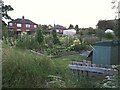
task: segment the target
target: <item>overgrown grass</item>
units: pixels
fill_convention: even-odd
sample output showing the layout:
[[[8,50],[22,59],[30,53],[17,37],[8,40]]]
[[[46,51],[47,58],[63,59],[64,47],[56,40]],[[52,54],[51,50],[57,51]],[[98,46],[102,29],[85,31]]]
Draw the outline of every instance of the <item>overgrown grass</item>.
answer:
[[[45,81],[47,78],[47,77],[50,73],[52,69],[53,65],[52,65],[53,63],[45,56],[40,56],[33,54],[26,50],[22,50],[17,48],[9,48],[8,46],[4,45],[3,46],[3,64],[2,62],[3,68],[3,73],[2,71],[3,77],[3,87],[7,87],[12,88],[17,87],[17,88],[21,87],[25,88],[23,87],[29,87],[27,88],[34,87],[45,87]]]
[[[66,87],[69,88],[91,88],[95,87],[96,83],[97,82],[99,81],[96,81],[95,83],[95,79],[88,78],[84,77],[81,75],[78,76],[77,74],[73,74],[71,70],[68,68],[68,64],[69,64],[71,60],[75,59],[76,60],[82,60],[87,58],[82,56],[79,55],[79,54],[76,54],[72,55],[68,55],[57,58],[54,58],[52,59],[55,65],[55,69],[57,70],[54,70],[54,75],[57,75],[62,77],[64,82],[65,82]]]
[[[69,65],[70,61],[75,59],[76,60],[82,60],[87,58],[79,55],[81,54],[72,54],[74,55],[69,55],[63,56],[56,58],[52,58],[52,59],[56,65],[64,69],[67,68],[68,68],[68,63]]]
[[[69,61],[73,59],[77,59],[81,60],[85,58],[83,57],[82,57],[78,54],[64,56],[57,58],[53,58],[51,59],[43,55],[38,55],[30,52],[30,51],[17,48],[10,48],[9,46],[5,45],[3,45],[3,61],[2,66],[3,64],[2,81],[3,82],[2,84],[3,88],[40,88],[60,88],[64,87],[69,88],[78,88],[76,87],[83,88],[89,88],[94,87],[95,84],[94,81],[85,78],[80,76],[76,76],[70,71],[68,67]],[[51,75],[61,77],[61,78],[56,80],[56,81],[50,81],[48,80],[49,78],[47,77]],[[64,84],[62,86],[61,84],[61,80]],[[52,84],[50,83],[52,82]]]

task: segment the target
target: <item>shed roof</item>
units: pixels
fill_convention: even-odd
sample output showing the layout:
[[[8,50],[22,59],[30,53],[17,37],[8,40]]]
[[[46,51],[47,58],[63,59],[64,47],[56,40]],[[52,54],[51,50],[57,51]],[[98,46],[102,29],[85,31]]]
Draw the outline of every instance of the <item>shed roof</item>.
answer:
[[[120,46],[120,40],[118,41],[104,41],[98,42],[92,45],[95,46]]]

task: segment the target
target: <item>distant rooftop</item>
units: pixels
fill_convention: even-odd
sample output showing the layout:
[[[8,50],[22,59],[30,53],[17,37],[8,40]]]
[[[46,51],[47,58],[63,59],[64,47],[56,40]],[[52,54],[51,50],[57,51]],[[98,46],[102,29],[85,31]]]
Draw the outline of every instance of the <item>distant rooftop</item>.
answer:
[[[10,23],[18,23],[25,24],[23,23],[30,24],[36,24],[37,26],[37,24],[28,19],[25,19],[24,16],[22,18],[18,18],[14,20],[9,22]]]
[[[59,25],[54,25],[54,28],[57,29],[64,29],[62,30],[66,29],[66,27]]]

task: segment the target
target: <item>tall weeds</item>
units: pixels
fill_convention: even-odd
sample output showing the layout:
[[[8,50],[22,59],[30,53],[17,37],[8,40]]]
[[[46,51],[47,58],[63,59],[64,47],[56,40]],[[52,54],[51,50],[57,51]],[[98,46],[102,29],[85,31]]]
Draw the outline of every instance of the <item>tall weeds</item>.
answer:
[[[41,87],[45,87],[45,81],[47,77],[50,73],[51,69],[52,71],[52,66],[53,66],[51,61],[46,57],[44,56],[40,56],[40,57],[37,55],[33,54],[28,51],[21,50],[16,48],[16,49],[11,48],[7,47],[5,48],[3,48],[3,61],[2,66],[3,64],[3,70],[2,74],[3,78],[3,87],[12,88],[21,88],[19,87],[26,88]]]

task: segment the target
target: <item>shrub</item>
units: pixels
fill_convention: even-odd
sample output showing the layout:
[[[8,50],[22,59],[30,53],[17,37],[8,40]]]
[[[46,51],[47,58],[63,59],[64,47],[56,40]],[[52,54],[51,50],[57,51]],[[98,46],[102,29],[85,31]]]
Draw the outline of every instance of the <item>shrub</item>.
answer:
[[[32,49],[39,48],[39,45],[37,41],[36,43],[36,40],[34,36],[26,35],[21,35],[20,37],[19,35],[16,41],[16,46],[21,48]]]
[[[50,35],[45,35],[44,40],[45,42],[44,43],[49,46],[47,47],[50,48],[52,47],[52,36]]]
[[[105,33],[105,38],[108,39],[114,39],[115,37],[116,36],[112,33],[110,32],[106,32],[108,33]]]
[[[66,47],[71,46],[69,45],[73,44],[73,42],[75,39],[75,37],[73,36],[65,36],[67,35],[60,37],[60,41],[63,46]]]
[[[85,49],[86,47],[85,43],[82,42],[82,44],[79,39],[75,39],[77,40],[74,40],[72,45],[69,47],[68,48],[69,50],[76,51],[80,52],[80,51]]]
[[[53,30],[52,33],[53,38],[52,39],[53,44],[60,44],[59,37],[58,39],[56,30]]]
[[[36,40],[40,45],[44,40],[44,37],[42,32],[42,28],[37,28],[36,35],[35,34]]]
[[[84,41],[86,44],[87,45],[93,44],[98,41],[98,38],[96,37],[86,37],[85,36]]]

